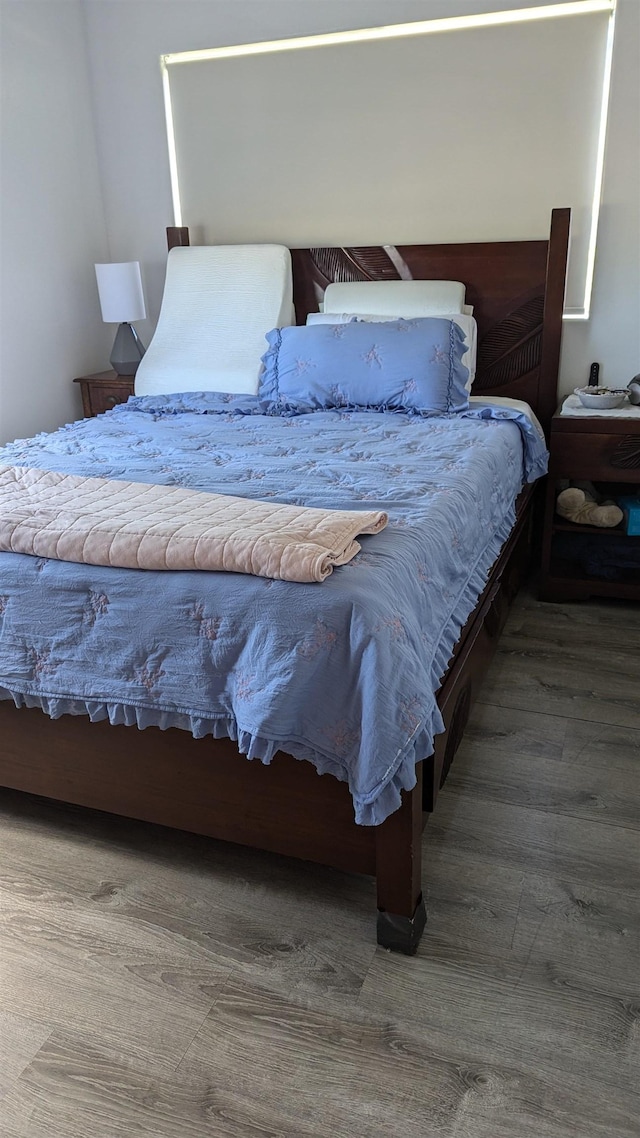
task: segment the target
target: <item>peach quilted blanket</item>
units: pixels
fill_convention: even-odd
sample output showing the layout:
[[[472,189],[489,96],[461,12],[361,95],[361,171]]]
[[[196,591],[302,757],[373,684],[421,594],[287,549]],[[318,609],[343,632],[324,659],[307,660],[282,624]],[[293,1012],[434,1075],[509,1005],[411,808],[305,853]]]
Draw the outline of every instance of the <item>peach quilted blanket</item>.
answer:
[[[0,465],[0,550],[76,562],[128,568],[159,570],[211,570],[237,572],[296,582],[321,582],[338,566],[347,563],[360,550],[356,535],[377,533],[387,525],[387,515],[380,511],[329,510],[271,503],[168,486],[62,474],[34,468]]]

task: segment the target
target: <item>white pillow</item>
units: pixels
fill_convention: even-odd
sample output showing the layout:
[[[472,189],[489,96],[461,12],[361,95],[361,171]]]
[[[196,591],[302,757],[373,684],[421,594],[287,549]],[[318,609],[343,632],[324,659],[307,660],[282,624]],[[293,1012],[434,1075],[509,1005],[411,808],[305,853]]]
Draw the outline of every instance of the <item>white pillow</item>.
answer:
[[[400,312],[404,318],[445,315],[453,313],[463,313],[465,309],[465,287],[461,282],[434,280],[400,280],[394,281],[338,282],[329,284],[325,290],[323,312],[384,315]]]
[[[468,368],[469,376],[466,385],[467,391],[471,389],[476,371],[477,349],[477,327],[475,319],[465,313],[422,313],[420,317],[437,315],[445,319],[450,319],[459,325],[465,334],[467,342],[467,349],[462,358],[462,364]],[[400,315],[381,315],[358,313],[340,313],[317,312],[308,314],[306,321],[307,325],[320,324],[334,324],[349,323],[353,321],[383,322],[408,318],[404,312]]]
[[[194,391],[216,391],[256,394],[258,389],[258,377],[265,348],[265,336],[273,327],[292,325],[292,276],[290,251],[281,245],[231,245],[174,248],[169,254],[165,287],[160,317],[154,336],[138,368],[135,380],[135,391],[137,395]]]
[[[531,407],[527,402],[507,397],[499,397],[491,395],[490,396],[478,397],[470,396],[469,400],[470,406],[485,405],[502,407],[516,410],[521,412],[530,419],[542,440],[544,441],[545,437],[542,427],[535,413]]]

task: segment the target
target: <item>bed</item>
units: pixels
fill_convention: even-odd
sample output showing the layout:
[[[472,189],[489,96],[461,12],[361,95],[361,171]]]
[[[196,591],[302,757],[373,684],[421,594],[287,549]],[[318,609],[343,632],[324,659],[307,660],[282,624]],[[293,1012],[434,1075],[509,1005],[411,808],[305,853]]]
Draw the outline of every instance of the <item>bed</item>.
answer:
[[[372,503],[371,484],[356,474],[371,462],[380,481],[381,507],[389,506],[390,526],[386,533],[362,539],[362,554],[316,588],[313,631],[283,648],[287,621],[275,641],[253,645],[253,660],[268,661],[282,652],[297,664],[287,679],[289,697],[310,731],[325,732],[311,756],[304,751],[309,740],[292,734],[289,749],[273,747],[273,738],[287,740],[291,722],[243,733],[236,719],[196,724],[186,707],[184,721],[130,705],[124,696],[89,690],[84,701],[29,695],[29,684],[0,677],[0,785],[23,791],[317,862],[377,879],[377,941],[386,948],[414,954],[425,926],[421,860],[422,832],[457,749],[474,699],[522,575],[530,564],[534,485],[526,484],[502,519],[475,578],[474,606],[452,640],[433,645],[429,664],[433,691],[414,690],[408,677],[418,669],[421,630],[395,618],[393,606],[379,609],[375,628],[395,677],[394,706],[385,718],[373,707],[368,748],[384,757],[387,728],[395,717],[413,742],[389,778],[377,780],[375,797],[368,785],[348,785],[334,758],[353,746],[358,731],[338,682],[325,700],[324,718],[319,719],[314,690],[328,690],[331,652],[338,652],[344,613],[377,594],[394,541],[409,560],[415,551],[411,518],[425,495],[430,459],[423,448],[423,428],[407,417],[332,412],[272,422],[273,437],[266,445],[258,416],[242,400],[193,394],[176,401],[169,396],[137,400],[106,415],[85,459],[109,477],[118,477],[118,445],[135,458],[134,480],[149,481],[149,469],[164,469],[170,481],[182,460],[164,461],[157,441],[182,434],[181,451],[206,452],[202,423],[217,423],[227,443],[213,443],[216,470],[204,487],[262,498],[279,497],[278,465],[304,452],[307,473],[299,473],[301,494],[307,505],[321,473],[332,493]],[[555,407],[570,211],[554,210],[549,241],[387,248],[293,250],[294,296],[298,324],[315,310],[329,281],[410,278],[463,280],[478,323],[479,347],[474,397],[524,399],[547,430]],[[515,422],[491,431],[478,406],[467,420],[444,425],[446,450],[466,463],[475,450],[477,462],[514,467]],[[215,607],[199,595],[175,593],[174,604],[196,635],[203,669],[225,645],[223,618],[232,613],[232,581]],[[6,599],[12,592],[44,590],[48,568],[36,558],[10,562],[16,554],[0,554],[0,635],[11,636]],[[82,469],[83,425],[21,445],[13,457],[25,465],[31,453],[45,466],[48,446],[54,450],[53,470]],[[83,566],[85,591],[91,602],[81,619],[99,627],[108,603],[112,570]],[[147,691],[171,679],[168,657],[142,651],[135,665],[138,684]],[[269,684],[264,671],[243,667],[231,646],[235,693],[249,702]],[[285,583],[246,578],[246,620]],[[47,677],[49,648],[29,647],[29,632],[22,630],[31,680]],[[172,609],[155,606],[155,645],[175,623]],[[256,449],[267,445],[278,460],[268,470],[254,469]],[[417,556],[413,569],[417,590],[425,594],[429,567]],[[140,605],[154,609],[153,586],[140,585]],[[428,703],[433,753],[423,732],[422,703]],[[170,246],[189,242],[186,230],[168,230]],[[476,445],[478,429],[496,442],[492,452]],[[283,612],[296,609],[292,594],[282,591]],[[438,487],[445,503],[451,488],[440,471]],[[252,631],[236,619],[236,633],[246,642]],[[412,441],[403,453],[400,433]],[[394,591],[393,569],[385,593]],[[191,665],[194,689],[200,672]]]

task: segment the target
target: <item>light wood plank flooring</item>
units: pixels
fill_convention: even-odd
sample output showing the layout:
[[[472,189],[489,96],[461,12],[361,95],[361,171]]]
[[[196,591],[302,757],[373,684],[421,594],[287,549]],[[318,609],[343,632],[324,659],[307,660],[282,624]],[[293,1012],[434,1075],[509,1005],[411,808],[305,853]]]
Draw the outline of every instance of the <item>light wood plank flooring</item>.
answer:
[[[407,959],[375,949],[373,883],[316,867],[5,792],[0,795],[0,1133],[3,1138],[508,1138],[635,1138],[640,1134],[640,905],[640,609],[624,604],[542,605],[525,593],[514,607],[501,647],[425,838],[429,923],[417,958]]]

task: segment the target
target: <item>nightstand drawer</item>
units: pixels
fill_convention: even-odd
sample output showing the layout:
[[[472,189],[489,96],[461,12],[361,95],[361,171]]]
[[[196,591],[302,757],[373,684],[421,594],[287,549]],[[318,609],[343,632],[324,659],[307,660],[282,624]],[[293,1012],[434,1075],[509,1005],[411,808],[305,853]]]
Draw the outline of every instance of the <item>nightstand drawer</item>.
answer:
[[[556,444],[552,449],[549,470],[552,477],[561,478],[583,479],[592,481],[605,480],[617,482],[640,482],[640,430],[634,425],[624,432],[608,433],[563,433],[556,436]]]
[[[81,388],[84,416],[89,417],[95,416],[111,409],[118,404],[125,402],[134,392],[134,377],[118,376],[114,371],[110,371],[77,378],[74,382],[79,383]]]
[[[126,386],[121,383],[116,386],[101,385],[93,387],[90,392],[90,397],[92,414],[96,415],[111,409],[117,404],[126,402],[129,396],[133,394],[133,382]]]

